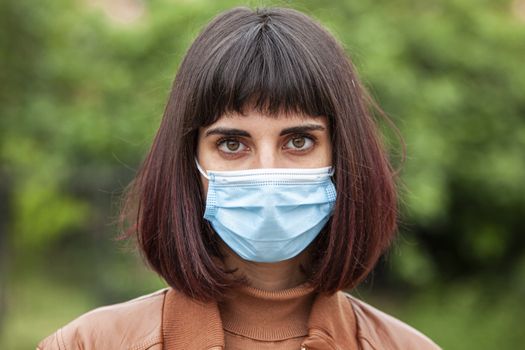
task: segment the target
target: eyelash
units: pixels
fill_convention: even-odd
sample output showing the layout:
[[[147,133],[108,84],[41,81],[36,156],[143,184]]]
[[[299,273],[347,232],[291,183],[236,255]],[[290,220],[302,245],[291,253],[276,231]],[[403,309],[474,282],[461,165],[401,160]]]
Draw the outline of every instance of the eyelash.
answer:
[[[303,137],[308,139],[312,141],[312,145],[308,148],[304,150],[296,150],[293,152],[300,153],[306,152],[308,151],[315,147],[317,143],[317,138],[312,135],[306,134],[294,134],[284,143],[286,144],[296,138],[301,138]],[[225,142],[232,141],[234,141],[242,143],[239,138],[235,137],[227,136],[228,137],[223,137],[219,138],[216,142],[217,147],[218,147]],[[221,151],[221,153],[225,154],[228,156],[234,156],[241,152],[227,152]]]

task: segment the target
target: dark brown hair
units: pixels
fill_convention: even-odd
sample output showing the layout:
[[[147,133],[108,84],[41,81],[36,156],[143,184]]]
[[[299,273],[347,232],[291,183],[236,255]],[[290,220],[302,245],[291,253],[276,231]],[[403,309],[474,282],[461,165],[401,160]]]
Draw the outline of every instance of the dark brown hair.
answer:
[[[243,113],[248,106],[270,116],[291,112],[315,116],[327,116],[329,120],[335,170],[334,181],[338,194],[333,215],[313,243],[312,251],[313,261],[309,280],[319,292],[332,293],[338,290],[352,288],[365,278],[390,243],[397,228],[397,200],[393,172],[373,116],[373,111],[378,108],[362,86],[349,59],[336,39],[316,21],[299,11],[287,8],[261,8],[253,10],[245,7],[237,7],[219,14],[201,32],[188,50],[177,72],[161,123],[152,145],[135,179],[129,186],[121,215],[122,221],[130,225],[124,237],[136,234],[140,250],[151,267],[165,279],[170,286],[198,300],[217,300],[236,283],[229,272],[221,267],[217,235],[203,217],[205,201],[199,175],[194,162],[199,128],[214,123],[223,113],[234,112]]]

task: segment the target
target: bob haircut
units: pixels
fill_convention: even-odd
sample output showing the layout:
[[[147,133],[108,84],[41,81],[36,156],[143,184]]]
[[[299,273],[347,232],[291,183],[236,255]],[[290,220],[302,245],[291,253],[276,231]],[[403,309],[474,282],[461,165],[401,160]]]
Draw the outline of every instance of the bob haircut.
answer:
[[[397,198],[393,171],[373,117],[374,109],[387,119],[362,86],[349,59],[336,39],[315,20],[294,9],[275,7],[252,9],[245,7],[237,7],[220,13],[201,31],[188,50],[176,74],[160,126],[149,151],[135,177],[126,190],[120,218],[124,228],[121,238],[136,236],[140,252],[150,266],[173,288],[201,301],[220,300],[230,288],[239,283],[222,265],[218,236],[203,217],[206,200],[194,159],[196,152],[199,128],[212,124],[225,113],[237,112],[244,115],[246,108],[254,108],[270,117],[293,112],[303,115],[328,117],[333,152],[332,157],[335,168],[334,181],[338,193],[333,215],[309,248],[312,258],[308,280],[318,292],[330,294],[342,289],[351,289],[364,279],[390,244],[397,230]]]

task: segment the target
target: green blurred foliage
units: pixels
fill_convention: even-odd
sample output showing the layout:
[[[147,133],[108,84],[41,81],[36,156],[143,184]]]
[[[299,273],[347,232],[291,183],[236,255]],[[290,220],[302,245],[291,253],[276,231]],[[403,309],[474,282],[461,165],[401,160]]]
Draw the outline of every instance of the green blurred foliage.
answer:
[[[342,42],[370,91],[401,131],[407,146],[407,162],[400,164],[400,145],[390,130],[382,123],[395,165],[402,167],[400,187],[402,213],[400,238],[374,275],[377,285],[369,298],[428,334],[446,348],[470,348],[517,347],[525,338],[516,332],[516,323],[525,313],[520,301],[525,292],[525,258],[522,219],[525,212],[525,68],[525,1],[452,0],[340,1],[176,1],[165,0],[139,1],[49,0],[44,4],[29,0],[3,0],[0,4],[2,61],[0,93],[0,199],[6,210],[0,212],[1,292],[0,304],[1,348],[30,348],[45,335],[93,306],[122,301],[164,285],[143,267],[137,255],[115,240],[119,194],[132,178],[157,129],[178,63],[198,31],[218,12],[236,5],[283,5],[307,12],[325,25]],[[127,3],[127,9],[110,4]]]

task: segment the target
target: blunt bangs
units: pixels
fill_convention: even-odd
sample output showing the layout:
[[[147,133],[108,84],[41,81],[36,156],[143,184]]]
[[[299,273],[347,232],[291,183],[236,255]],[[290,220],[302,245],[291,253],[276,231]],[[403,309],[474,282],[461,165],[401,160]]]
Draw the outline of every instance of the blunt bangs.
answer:
[[[333,163],[335,167],[334,182],[338,194],[333,215],[309,248],[313,263],[307,267],[309,281],[318,292],[330,294],[342,289],[351,289],[366,277],[394,238],[397,228],[397,197],[393,172],[372,112],[377,111],[396,132],[395,127],[377,106],[362,86],[348,57],[339,42],[317,22],[301,12],[287,8],[265,8],[253,10],[246,7],[237,7],[219,14],[200,33],[189,48],[180,65],[169,96],[161,123],[152,145],[135,178],[126,191],[120,219],[125,232],[120,238],[136,237],[139,249],[148,264],[172,287],[195,299],[203,301],[220,300],[231,288],[245,282],[234,278],[221,264],[220,239],[203,217],[206,200],[194,160],[196,152],[199,128],[213,123],[223,115],[233,113],[245,114],[248,108],[254,108],[263,114],[273,117],[289,113],[312,116],[326,116],[329,122]]]
[[[312,23],[304,21],[305,16],[299,13],[275,9],[260,9],[255,12],[245,9],[237,9],[220,16],[212,22],[187,55],[195,54],[196,61],[192,62],[195,73],[190,88],[192,92],[192,107],[188,112],[194,115],[187,117],[193,121],[192,128],[206,126],[215,122],[220,116],[234,112],[244,114],[248,106],[268,116],[292,113],[313,116],[323,115],[328,116],[333,115],[334,111],[325,67],[336,62],[323,62],[320,57],[325,58],[322,40],[316,40],[315,35],[321,28]],[[231,15],[236,16],[234,25],[228,28],[229,32],[224,32],[224,21]]]

